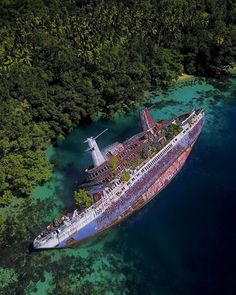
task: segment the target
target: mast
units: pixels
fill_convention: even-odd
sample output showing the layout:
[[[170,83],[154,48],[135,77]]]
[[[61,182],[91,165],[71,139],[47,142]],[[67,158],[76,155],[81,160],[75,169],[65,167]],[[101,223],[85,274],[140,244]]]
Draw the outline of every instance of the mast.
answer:
[[[149,108],[144,108],[144,109],[140,111],[140,115],[141,123],[143,130],[144,131],[151,130],[155,125],[155,123],[148,109]]]
[[[91,152],[92,159],[93,161],[94,167],[98,167],[99,166],[106,161],[100,150],[96,142],[96,139],[106,131],[109,129],[106,129],[101,132],[101,133],[94,137],[90,137],[85,140],[84,143],[88,143],[89,148],[86,150]]]

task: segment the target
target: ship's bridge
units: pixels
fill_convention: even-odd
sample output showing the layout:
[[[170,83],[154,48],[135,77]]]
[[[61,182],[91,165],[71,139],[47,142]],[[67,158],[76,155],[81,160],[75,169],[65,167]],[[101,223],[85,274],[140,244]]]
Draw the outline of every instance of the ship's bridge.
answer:
[[[110,156],[118,154],[120,151],[124,149],[124,147],[122,143],[116,142],[111,145],[110,145],[104,149],[103,148],[102,153],[106,159],[109,159]]]

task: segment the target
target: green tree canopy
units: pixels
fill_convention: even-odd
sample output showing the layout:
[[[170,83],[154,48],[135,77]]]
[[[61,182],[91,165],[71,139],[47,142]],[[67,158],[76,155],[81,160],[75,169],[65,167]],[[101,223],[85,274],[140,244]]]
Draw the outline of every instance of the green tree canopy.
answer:
[[[129,181],[130,177],[130,173],[127,171],[123,171],[123,172],[121,176],[121,180],[125,182]]]
[[[109,162],[109,166],[110,166],[113,173],[116,173],[118,166],[118,158],[115,156],[111,156],[111,157],[108,162]]]
[[[89,193],[86,189],[79,189],[79,190],[74,192],[74,197],[76,205],[80,206],[81,207],[90,207],[92,204],[92,199]]]

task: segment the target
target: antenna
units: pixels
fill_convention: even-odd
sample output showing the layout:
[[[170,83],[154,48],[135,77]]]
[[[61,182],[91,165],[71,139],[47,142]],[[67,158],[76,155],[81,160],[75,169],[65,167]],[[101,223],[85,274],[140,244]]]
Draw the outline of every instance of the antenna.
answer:
[[[83,142],[86,143],[90,140],[89,139],[97,140],[96,139],[108,130],[108,128],[105,129],[100,133],[94,137],[92,136],[88,138]]]
[[[108,130],[108,128],[104,129],[101,133],[94,137],[94,139],[96,139]]]
[[[149,110],[153,109],[155,106],[155,104],[153,104],[149,107],[148,108]]]

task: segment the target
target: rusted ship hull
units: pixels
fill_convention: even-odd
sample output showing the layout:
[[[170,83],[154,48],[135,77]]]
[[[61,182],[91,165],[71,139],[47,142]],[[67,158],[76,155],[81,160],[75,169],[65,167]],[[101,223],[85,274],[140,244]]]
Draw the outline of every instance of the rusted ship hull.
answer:
[[[43,234],[36,238],[34,242],[34,247],[38,249],[70,247],[104,231],[120,222],[153,199],[163,188],[169,184],[182,168],[192,149],[194,144],[201,132],[202,127],[204,123],[204,111],[201,109],[183,115],[169,122],[168,121],[156,123],[152,120],[151,116],[147,110],[143,111],[141,114],[142,123],[144,131],[128,140],[120,150],[121,144],[117,143],[101,153],[95,141],[96,137],[88,138],[89,144],[89,149],[93,155],[95,166],[90,172],[89,177],[93,184],[93,177],[99,177],[90,191],[91,196],[99,196],[90,207],[79,213],[76,209],[71,216],[64,216],[63,222],[57,227],[50,228],[47,235]],[[109,177],[110,173],[108,167],[109,160],[105,160],[104,154],[108,156],[114,152],[118,163],[118,167],[123,171],[128,172],[129,180],[122,179],[123,174],[118,172],[115,179],[110,182]],[[137,157],[137,153],[144,159],[141,164],[135,168],[123,167],[122,161],[134,161],[133,152]],[[137,151],[142,144],[142,150],[143,154]],[[162,148],[156,151],[155,144]],[[152,146],[152,151],[148,148]]]
[[[183,166],[190,153],[192,148],[200,133],[204,120],[201,120],[194,128],[182,141],[170,155],[167,154],[167,159],[163,158],[163,163],[161,163],[150,172],[150,176],[145,176],[146,185],[142,180],[134,187],[123,196],[119,200],[113,204],[100,216],[74,234],[67,240],[65,240],[57,245],[57,248],[70,247],[72,243],[70,242],[73,238],[73,245],[81,242],[104,231],[118,223],[146,204],[154,198],[164,187],[170,183],[172,179],[176,176]],[[136,188],[137,192],[134,192]],[[153,174],[153,179],[151,176]]]

